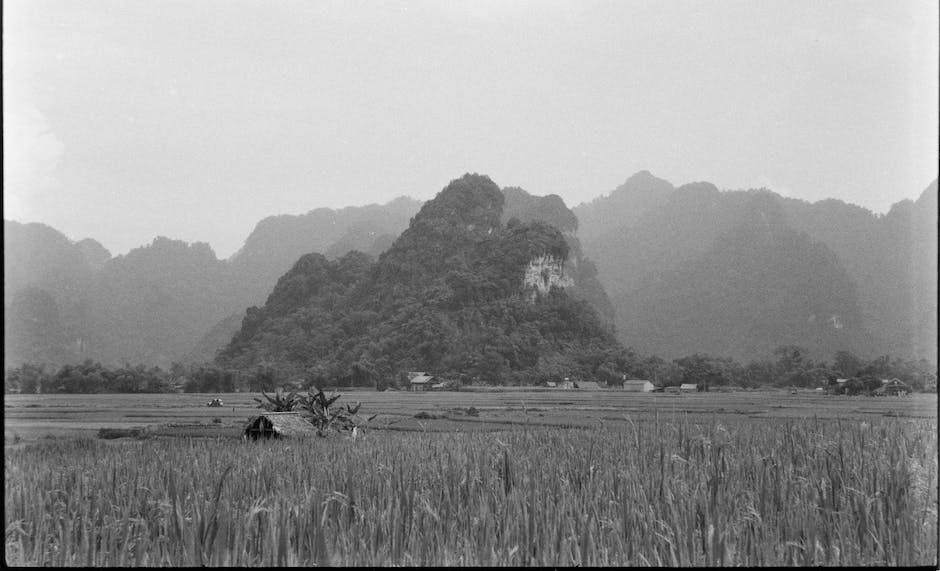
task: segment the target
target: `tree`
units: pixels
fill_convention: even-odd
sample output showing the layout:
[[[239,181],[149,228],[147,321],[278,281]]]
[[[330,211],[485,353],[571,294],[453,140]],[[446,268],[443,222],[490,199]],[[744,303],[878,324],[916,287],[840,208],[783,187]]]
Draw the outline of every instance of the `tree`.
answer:
[[[265,400],[254,398],[255,401],[258,402],[257,408],[261,408],[269,412],[287,412],[291,411],[302,402],[301,398],[293,391],[286,394],[282,394],[281,390],[278,388],[274,395],[267,395],[263,390],[261,393]]]
[[[862,360],[851,352],[843,350],[836,352],[834,356],[833,367],[844,378],[850,378],[856,376],[863,365]]]
[[[808,352],[805,348],[794,345],[779,346],[774,350],[774,354],[777,358],[777,369],[778,375],[782,376],[788,373],[802,370],[808,367],[810,363],[805,357]]]
[[[774,362],[766,361],[754,361],[745,366],[742,385],[753,388],[760,386],[768,386],[773,384],[776,378],[776,366]]]
[[[678,359],[674,361],[682,370],[682,381],[686,383],[695,383],[700,391],[708,391],[710,386],[728,384],[728,373],[732,360],[727,358],[716,358],[703,354],[696,354]]]

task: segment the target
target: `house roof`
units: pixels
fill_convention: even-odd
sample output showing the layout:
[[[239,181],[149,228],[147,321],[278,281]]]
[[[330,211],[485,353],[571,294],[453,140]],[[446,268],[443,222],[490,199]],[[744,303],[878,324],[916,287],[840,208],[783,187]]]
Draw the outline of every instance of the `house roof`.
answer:
[[[423,374],[413,377],[410,381],[411,384],[425,384],[430,382],[435,378],[432,376]]]
[[[651,383],[652,385],[651,381],[646,380],[634,379],[623,380],[624,385],[641,385],[647,383]]]
[[[597,382],[591,381],[578,381],[578,385],[580,389],[599,389],[601,388]]]
[[[680,385],[680,389],[685,390],[690,390],[697,389],[697,385],[694,383],[683,383]]]
[[[287,437],[294,437],[305,436],[316,434],[316,428],[308,422],[298,412],[265,412],[254,418],[250,421],[246,427],[246,431],[254,426],[263,419],[269,423],[272,430],[280,436]]]

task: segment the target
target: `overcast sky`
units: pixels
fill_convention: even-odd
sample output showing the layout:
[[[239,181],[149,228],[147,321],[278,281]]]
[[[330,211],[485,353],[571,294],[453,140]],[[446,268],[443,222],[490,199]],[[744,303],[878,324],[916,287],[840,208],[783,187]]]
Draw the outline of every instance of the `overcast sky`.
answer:
[[[766,186],[782,194],[813,201],[832,196],[883,213],[893,202],[916,197],[938,174],[938,9],[936,0],[810,1],[532,1],[324,2],[7,0],[3,1],[4,218],[50,224],[74,240],[92,236],[117,255],[161,236],[210,243],[220,258],[232,255],[263,216],[387,201],[402,194],[426,200],[465,171],[487,174],[500,186],[521,186],[534,194],[559,193],[570,207],[608,192],[643,168],[678,185],[702,179],[730,189]]]

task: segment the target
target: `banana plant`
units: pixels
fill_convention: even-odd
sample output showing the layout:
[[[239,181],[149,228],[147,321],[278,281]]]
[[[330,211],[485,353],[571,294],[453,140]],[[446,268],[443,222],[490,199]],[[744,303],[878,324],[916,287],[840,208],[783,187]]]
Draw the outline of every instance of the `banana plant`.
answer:
[[[309,422],[315,426],[319,435],[324,436],[333,430],[352,430],[360,425],[360,419],[358,412],[361,406],[360,401],[351,406],[350,404],[333,406],[342,395],[327,396],[321,389],[314,387],[315,391],[308,391],[307,395],[298,398],[298,407]],[[378,415],[374,415],[365,421],[370,421]]]
[[[256,398],[253,399],[259,403],[257,408],[261,408],[269,412],[288,412],[294,410],[297,405],[301,402],[302,398],[298,396],[296,392],[292,391],[286,395],[282,394],[281,390],[278,388],[273,396],[268,395],[261,391],[262,396],[266,399],[266,401]]]

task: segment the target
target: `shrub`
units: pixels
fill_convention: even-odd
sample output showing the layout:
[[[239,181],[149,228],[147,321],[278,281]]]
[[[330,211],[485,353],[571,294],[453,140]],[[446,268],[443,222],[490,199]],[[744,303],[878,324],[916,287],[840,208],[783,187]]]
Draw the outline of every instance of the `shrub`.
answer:
[[[150,437],[151,433],[146,428],[138,427],[133,427],[131,428],[100,428],[97,434],[98,439],[107,439],[128,438],[145,439]]]

